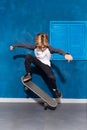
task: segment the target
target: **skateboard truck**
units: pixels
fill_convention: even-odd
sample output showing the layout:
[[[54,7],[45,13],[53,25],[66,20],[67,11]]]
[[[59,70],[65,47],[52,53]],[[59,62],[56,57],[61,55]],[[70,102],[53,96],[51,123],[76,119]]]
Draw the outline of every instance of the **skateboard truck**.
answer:
[[[45,101],[44,103],[44,110],[47,110],[48,106],[48,105]]]

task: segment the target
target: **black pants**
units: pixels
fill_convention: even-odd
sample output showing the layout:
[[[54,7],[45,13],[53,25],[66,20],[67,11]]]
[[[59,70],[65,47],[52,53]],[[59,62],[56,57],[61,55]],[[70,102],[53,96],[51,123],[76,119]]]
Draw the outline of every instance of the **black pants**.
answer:
[[[38,70],[42,70],[44,72],[50,83],[52,88],[50,89],[57,89],[55,76],[54,75],[52,71],[50,66],[46,65],[39,60],[35,57],[29,54],[27,56],[26,54],[25,63],[25,68],[27,73],[30,73],[31,71],[31,63],[32,63],[38,68],[40,69]]]

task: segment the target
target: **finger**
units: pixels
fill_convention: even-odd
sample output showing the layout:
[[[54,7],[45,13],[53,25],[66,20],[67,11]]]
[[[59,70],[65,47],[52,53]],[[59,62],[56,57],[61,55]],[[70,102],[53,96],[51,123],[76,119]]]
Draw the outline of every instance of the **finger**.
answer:
[[[10,50],[13,50],[13,46],[10,46]]]

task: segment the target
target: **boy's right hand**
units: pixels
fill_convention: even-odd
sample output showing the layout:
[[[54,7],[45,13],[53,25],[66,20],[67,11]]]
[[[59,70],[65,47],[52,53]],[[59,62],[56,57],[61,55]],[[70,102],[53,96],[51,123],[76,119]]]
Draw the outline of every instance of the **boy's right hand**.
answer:
[[[10,50],[13,50],[15,48],[12,46],[10,46]]]

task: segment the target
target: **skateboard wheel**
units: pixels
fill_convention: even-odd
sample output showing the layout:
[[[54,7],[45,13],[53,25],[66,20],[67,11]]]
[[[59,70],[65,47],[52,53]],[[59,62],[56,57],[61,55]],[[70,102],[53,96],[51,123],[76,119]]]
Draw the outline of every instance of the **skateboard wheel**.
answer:
[[[28,89],[28,87],[25,86],[24,89],[26,92]]]
[[[46,103],[44,103],[44,109],[47,110],[48,106],[48,104]]]

